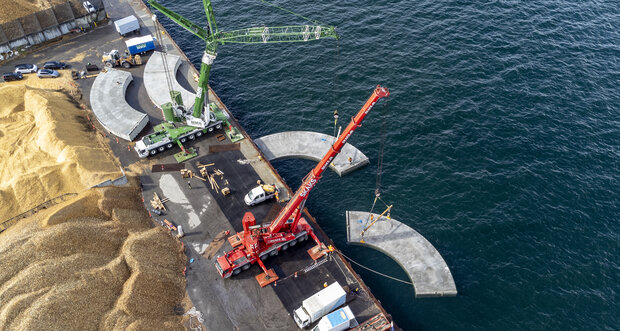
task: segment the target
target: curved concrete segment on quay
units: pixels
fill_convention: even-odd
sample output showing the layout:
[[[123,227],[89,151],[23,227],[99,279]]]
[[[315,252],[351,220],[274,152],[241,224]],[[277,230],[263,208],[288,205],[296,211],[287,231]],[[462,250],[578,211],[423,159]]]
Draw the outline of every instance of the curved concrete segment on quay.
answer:
[[[391,257],[406,271],[414,286],[416,297],[429,297],[456,296],[457,290],[451,272],[442,257],[432,244],[416,231],[400,222],[383,217],[371,226],[362,237],[361,233],[367,224],[371,224],[370,213],[357,211],[347,211],[347,243],[363,245],[381,251]],[[372,213],[374,221],[380,215]]]
[[[335,140],[333,136],[316,132],[306,131],[286,131],[265,136],[253,140],[269,161],[284,158],[302,158],[316,161],[320,161]],[[369,163],[368,158],[363,153],[353,146],[347,143],[342,149],[340,153],[330,164],[330,168],[340,176],[345,175]]]
[[[107,72],[101,72],[96,78],[92,86],[90,97],[91,106],[96,117],[103,127],[111,133],[123,139],[133,141],[136,137],[148,123],[148,116],[144,113],[140,112],[133,108],[126,102],[125,97],[126,88],[133,79],[132,75],[128,72],[114,69],[108,69]]]
[[[156,107],[161,109],[161,105],[171,101],[168,85],[166,78],[166,71],[163,64],[162,53],[155,50],[147,62],[144,69],[143,79],[145,88],[149,97]],[[173,90],[180,92],[184,105],[187,109],[192,109],[194,105],[196,94],[185,89],[176,80],[176,73],[182,62],[180,56],[167,54],[166,59],[167,64],[170,74]]]

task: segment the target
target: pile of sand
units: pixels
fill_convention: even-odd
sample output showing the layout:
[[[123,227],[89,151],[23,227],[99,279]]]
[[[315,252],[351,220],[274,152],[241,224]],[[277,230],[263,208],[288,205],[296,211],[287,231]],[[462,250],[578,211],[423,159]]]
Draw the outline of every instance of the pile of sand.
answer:
[[[18,82],[4,83],[0,91],[0,157],[0,221],[6,220],[30,209],[46,201],[67,193],[78,193],[106,180],[116,178],[122,175],[116,160],[101,136],[97,134],[88,120],[86,112],[65,92],[72,89],[71,82],[62,78],[52,79],[40,79],[32,75],[27,75],[27,79]],[[30,87],[32,86],[57,89],[57,91]]]
[[[68,2],[67,0],[4,0],[0,6],[0,24],[17,19],[45,9],[51,8],[56,5]]]
[[[185,294],[185,279],[182,273],[186,260],[179,241],[161,227],[151,228],[151,222],[141,202],[139,191],[134,183],[132,187],[91,189],[67,201],[27,218],[0,234],[0,329],[45,330],[147,329],[151,330],[184,329],[181,317],[175,313]]]

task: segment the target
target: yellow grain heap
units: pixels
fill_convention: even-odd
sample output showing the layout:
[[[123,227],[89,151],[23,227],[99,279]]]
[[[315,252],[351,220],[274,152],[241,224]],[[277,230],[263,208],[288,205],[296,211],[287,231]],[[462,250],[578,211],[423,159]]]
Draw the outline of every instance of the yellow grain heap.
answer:
[[[184,330],[181,317],[173,312],[185,295],[185,279],[182,273],[186,260],[179,242],[161,227],[153,228],[140,199],[136,183],[129,187],[91,189],[70,200],[26,218],[0,235],[0,330],[110,330],[114,329],[145,330]]]
[[[46,9],[51,8],[56,5],[67,2],[67,0],[2,0],[0,6],[0,24],[8,22],[31,14]],[[72,1],[77,4],[80,2]]]
[[[44,87],[56,89],[71,88],[67,79],[68,73],[63,73],[63,77],[55,79],[40,79],[30,73],[24,81],[3,83],[0,92],[0,159],[0,221],[6,220],[30,209],[46,201],[66,193],[79,193],[98,183],[121,176],[117,161],[112,155],[102,138],[94,130],[86,117],[86,113],[65,92],[43,89]]]

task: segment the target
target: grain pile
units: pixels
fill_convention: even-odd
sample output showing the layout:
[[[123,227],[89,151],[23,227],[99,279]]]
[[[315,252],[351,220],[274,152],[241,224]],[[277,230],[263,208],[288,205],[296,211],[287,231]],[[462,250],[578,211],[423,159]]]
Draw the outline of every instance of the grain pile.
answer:
[[[24,75],[28,77],[23,81],[4,83],[0,90],[0,144],[0,185],[0,222],[28,210],[46,201],[66,193],[77,193],[106,180],[116,178],[122,175],[116,160],[112,155],[102,137],[96,133],[89,122],[85,111],[81,109],[66,92],[75,93],[76,89],[62,78],[52,79],[40,79],[32,75]]]
[[[27,218],[0,234],[0,330],[94,330],[98,329],[183,330],[182,318],[174,312],[185,296],[185,279],[182,273],[186,260],[179,242],[161,227],[153,228],[139,197],[139,191],[134,183],[132,187],[91,189],[67,201]]]
[[[41,10],[51,8],[55,5],[67,2],[67,0],[2,0],[0,6],[0,24],[14,20],[18,18],[26,16]]]

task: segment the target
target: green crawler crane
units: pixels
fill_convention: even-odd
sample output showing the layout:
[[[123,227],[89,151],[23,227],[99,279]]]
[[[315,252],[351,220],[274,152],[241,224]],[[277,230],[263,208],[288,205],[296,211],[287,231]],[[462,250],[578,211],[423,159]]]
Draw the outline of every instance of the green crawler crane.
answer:
[[[218,46],[228,43],[250,43],[254,44],[271,43],[308,42],[330,37],[338,39],[334,26],[309,25],[268,27],[256,27],[224,32],[218,31],[212,7],[210,0],[203,0],[208,26],[204,28],[153,0],[148,0],[147,3],[184,28],[201,39],[205,41],[205,49],[201,61],[200,75],[193,110],[185,109],[178,91],[170,91],[172,103],[162,105],[164,116],[166,122],[155,127],[156,132],[145,137],[136,143],[135,149],[140,157],[154,155],[175,145],[182,146],[185,141],[194,139],[215,129],[220,129],[224,126],[232,129],[227,117],[215,104],[208,101],[208,83],[211,67],[217,55],[216,51]],[[228,132],[230,138],[234,138],[234,132]]]

